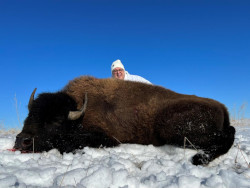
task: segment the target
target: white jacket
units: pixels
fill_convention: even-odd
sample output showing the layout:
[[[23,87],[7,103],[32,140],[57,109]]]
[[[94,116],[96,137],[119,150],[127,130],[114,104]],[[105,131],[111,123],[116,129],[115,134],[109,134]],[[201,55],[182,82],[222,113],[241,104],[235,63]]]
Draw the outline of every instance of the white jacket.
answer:
[[[152,84],[152,83],[140,76],[136,75],[132,75],[130,74],[126,71],[125,70],[125,75],[124,80],[138,82],[147,83],[148,84]]]

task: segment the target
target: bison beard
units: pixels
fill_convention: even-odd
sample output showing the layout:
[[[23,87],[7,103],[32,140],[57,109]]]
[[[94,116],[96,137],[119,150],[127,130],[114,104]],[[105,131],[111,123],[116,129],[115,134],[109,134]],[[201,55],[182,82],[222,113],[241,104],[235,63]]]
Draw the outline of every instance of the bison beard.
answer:
[[[98,79],[91,77],[80,77],[70,82],[62,91],[55,93],[42,93],[34,100],[35,89],[31,96],[29,104],[29,113],[24,123],[23,131],[17,135],[16,142],[14,148],[23,151],[32,151],[39,152],[57,148],[61,153],[66,152],[71,152],[77,149],[81,149],[86,146],[93,147],[105,146],[108,147],[115,146],[121,143],[151,144],[158,146],[166,144],[170,144],[183,147],[184,137],[189,139],[195,147],[202,150],[202,153],[197,153],[192,159],[192,163],[196,165],[206,165],[217,157],[226,153],[232,145],[234,141],[235,128],[230,126],[228,112],[224,105],[216,101],[191,95],[183,95],[161,87],[134,82],[111,79]]]

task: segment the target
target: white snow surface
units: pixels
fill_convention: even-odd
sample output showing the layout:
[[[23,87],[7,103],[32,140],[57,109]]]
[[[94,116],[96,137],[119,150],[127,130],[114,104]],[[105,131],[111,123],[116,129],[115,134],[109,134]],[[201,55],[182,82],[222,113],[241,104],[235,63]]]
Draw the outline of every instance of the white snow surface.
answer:
[[[196,150],[184,149],[167,145],[160,147],[155,147],[151,145],[146,146],[134,144],[123,144],[114,148],[91,148],[87,147],[74,153],[66,153],[62,155],[55,149],[48,152],[40,153],[24,153],[8,151],[14,144],[16,134],[1,131],[0,136],[0,188],[15,187],[21,188],[30,187],[65,187],[69,188],[73,187],[86,188],[250,188],[250,168],[249,164],[250,158],[250,120],[239,121],[231,123],[237,123],[236,130],[236,135],[234,144],[228,153],[214,160],[207,166],[193,166],[190,161]]]

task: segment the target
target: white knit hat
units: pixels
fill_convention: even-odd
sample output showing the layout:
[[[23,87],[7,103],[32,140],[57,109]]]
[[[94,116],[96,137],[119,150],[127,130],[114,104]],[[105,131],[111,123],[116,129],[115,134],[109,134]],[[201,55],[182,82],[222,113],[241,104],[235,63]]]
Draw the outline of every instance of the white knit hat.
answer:
[[[111,68],[111,73],[113,70],[114,69],[118,67],[123,69],[124,71],[125,69],[122,63],[118,58],[117,60],[112,63]]]

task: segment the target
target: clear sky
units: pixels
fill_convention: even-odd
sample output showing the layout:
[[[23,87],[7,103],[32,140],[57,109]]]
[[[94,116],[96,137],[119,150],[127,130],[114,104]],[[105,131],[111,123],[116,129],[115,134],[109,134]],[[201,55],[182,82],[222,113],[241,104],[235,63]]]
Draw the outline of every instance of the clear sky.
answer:
[[[27,106],[30,95],[34,88],[38,88],[37,93],[58,91],[70,80],[81,75],[90,75],[100,78],[106,78],[111,76],[110,66],[114,60],[120,59],[128,72],[144,77],[156,85],[160,85],[180,93],[191,94],[215,99],[225,104],[233,116],[237,116],[241,106],[248,103],[250,98],[250,0],[166,0],[112,0],[29,0],[0,0],[0,84],[1,88],[0,97],[0,126],[11,127],[20,127],[16,110],[22,123],[28,114]],[[250,118],[250,107],[246,107],[244,116]]]

